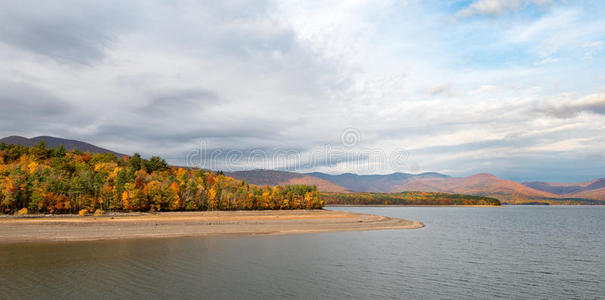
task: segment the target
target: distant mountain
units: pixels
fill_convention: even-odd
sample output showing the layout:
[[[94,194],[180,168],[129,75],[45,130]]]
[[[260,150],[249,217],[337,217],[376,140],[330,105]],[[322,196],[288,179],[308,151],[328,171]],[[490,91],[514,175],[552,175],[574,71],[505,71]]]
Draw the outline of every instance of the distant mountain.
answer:
[[[603,188],[586,190],[576,193],[569,195],[569,197],[576,198],[590,199],[594,200],[605,201],[605,187]]]
[[[560,195],[568,194],[582,191],[582,186],[566,184],[554,184],[546,182],[533,181],[531,182],[524,182],[523,184],[534,189]]]
[[[272,170],[259,170],[240,171],[224,173],[228,176],[254,184],[263,185],[303,184],[316,185],[320,191],[327,192],[391,192],[397,187],[414,178],[447,178],[448,176],[437,173],[410,174],[404,173],[396,173],[385,175],[360,175],[348,173],[337,175],[332,175],[319,172],[307,173],[305,174],[292,172]]]
[[[559,195],[573,196],[582,193],[588,195],[592,191],[598,190],[604,188],[605,188],[605,178],[601,178],[594,180],[585,182],[575,183],[564,183],[542,182],[537,181],[529,182],[524,182],[523,184],[529,187],[539,190]]]
[[[397,173],[382,175],[360,175],[349,173],[334,175],[318,172],[304,174],[292,172],[272,170],[248,170],[250,171],[227,172],[226,175],[258,185],[276,185],[301,184],[316,185],[321,192],[359,192],[392,193],[411,191],[462,194],[495,198],[503,202],[512,204],[537,202],[560,203],[580,203],[591,204],[605,202],[605,179],[599,179],[583,183],[560,183],[528,182],[524,184],[509,180],[502,179],[490,174],[482,173],[467,177],[457,178],[433,172],[419,174]]]
[[[551,200],[559,198],[559,195],[535,189],[514,181],[501,179],[493,175],[485,173],[481,173],[475,175],[463,178],[423,178],[413,179],[397,188],[401,191],[416,191],[456,193],[490,197],[496,198],[504,202],[515,203],[544,200]]]
[[[401,191],[415,191],[456,193],[490,197],[496,198],[503,202],[512,203],[542,202],[557,203],[579,203],[594,204],[600,201],[605,201],[605,179],[599,179],[582,183],[557,183],[535,182],[518,183],[514,181],[501,179],[493,175],[485,173],[481,173],[472,176],[461,178],[416,178],[408,182],[397,188]]]
[[[332,175],[319,172],[315,172],[311,173],[307,173],[306,175],[317,177],[331,182],[344,187],[355,192],[396,192],[398,187],[411,180],[417,178],[447,178],[450,176],[432,172],[428,173],[416,174],[400,173],[400,172],[384,175],[360,175],[348,173],[337,175]]]
[[[257,170],[240,171],[232,172],[225,172],[225,175],[257,185],[267,185],[271,186],[280,185],[287,185],[298,184],[313,185],[317,186],[318,190],[324,192],[349,192],[346,188],[326,180],[317,177],[304,174],[284,171],[268,170],[257,169]]]
[[[226,172],[227,176],[246,181],[252,184],[261,185],[280,185],[297,184],[316,185],[321,192],[361,192],[392,193],[410,191],[455,193],[496,198],[506,203],[543,202],[561,203],[583,201],[590,203],[605,203],[605,177],[585,182],[573,183],[559,183],[535,181],[520,183],[514,181],[501,179],[491,174],[482,173],[462,178],[456,178],[433,172],[417,174],[402,173],[398,172],[384,175],[360,175],[349,173],[334,175],[318,172],[302,174],[293,172],[270,170],[250,170],[248,171]],[[44,140],[49,148],[55,148],[62,144],[68,150],[77,149],[84,152],[99,153],[112,153],[118,156],[126,156],[119,153],[84,142],[48,136],[29,138],[18,136],[11,136],[0,139],[0,143],[25,145],[30,147],[36,145],[39,141]]]
[[[77,149],[84,152],[99,153],[112,153],[120,157],[125,155],[81,141],[60,138],[48,136],[40,136],[32,138],[27,138],[20,136],[11,136],[0,139],[0,143],[24,145],[30,147],[34,146],[40,142],[38,141],[44,140],[48,148],[55,148],[62,144],[67,150]]]

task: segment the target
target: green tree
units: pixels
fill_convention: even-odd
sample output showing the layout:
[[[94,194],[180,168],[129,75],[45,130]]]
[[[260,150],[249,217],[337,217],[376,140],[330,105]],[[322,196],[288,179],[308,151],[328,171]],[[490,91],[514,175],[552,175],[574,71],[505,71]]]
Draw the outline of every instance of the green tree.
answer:
[[[135,153],[129,160],[130,167],[135,171],[137,171],[141,169],[142,165],[142,159],[139,153]]]
[[[157,156],[153,156],[147,161],[145,161],[145,165],[148,172],[151,173],[157,171],[162,171],[168,169],[168,165],[165,160]]]
[[[32,157],[34,159],[37,161],[43,160],[49,157],[50,152],[46,146],[46,144],[44,140],[40,140],[37,145],[29,149],[29,153]]]
[[[56,157],[60,158],[65,156],[67,152],[65,148],[61,143],[57,148],[55,148],[51,151],[51,155],[52,157]]]

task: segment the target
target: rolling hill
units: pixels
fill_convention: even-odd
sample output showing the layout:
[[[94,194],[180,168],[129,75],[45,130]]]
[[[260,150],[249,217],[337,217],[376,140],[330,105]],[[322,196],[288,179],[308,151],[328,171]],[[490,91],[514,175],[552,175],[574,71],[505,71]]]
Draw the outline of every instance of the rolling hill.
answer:
[[[505,180],[490,174],[482,173],[467,177],[458,178],[436,173],[409,174],[405,173],[396,173],[385,175],[360,175],[349,173],[333,175],[317,172],[304,174],[291,172],[268,170],[252,170],[227,173],[228,176],[247,181],[254,184],[267,185],[302,184],[316,185],[321,192],[387,193],[395,193],[416,191],[421,192],[434,192],[491,197],[509,204],[538,202],[553,203],[596,203],[592,200],[605,201],[605,188],[599,188],[605,181],[600,179],[580,184],[570,183],[551,184],[554,188],[544,188],[551,186],[546,183],[528,183],[524,184],[509,180]],[[562,191],[572,191],[572,193],[559,193]]]
[[[413,179],[420,178],[448,178],[449,176],[437,173],[426,173],[418,174],[398,173],[400,172],[384,175],[360,175],[348,173],[337,175],[332,175],[319,172],[315,172],[313,173],[307,173],[306,175],[317,177],[331,182],[344,187],[354,192],[391,192],[396,191],[396,188]]]
[[[586,190],[576,193],[569,195],[569,197],[576,198],[590,199],[594,200],[605,201],[605,188],[600,188],[598,189],[594,189]]]
[[[524,182],[523,184],[532,188],[543,191],[548,192],[559,195],[572,195],[576,194],[600,189],[605,188],[605,178],[601,178],[594,180],[585,182],[573,183],[565,183],[543,182],[538,181],[528,182]]]
[[[227,172],[226,175],[258,185],[287,185],[296,184],[315,185],[321,192],[347,193],[351,192],[370,193],[396,193],[409,191],[465,194],[477,196],[492,197],[506,203],[546,202],[553,203],[562,203],[577,202],[600,203],[605,200],[605,177],[586,182],[572,183],[559,183],[535,181],[520,183],[514,181],[501,179],[491,174],[482,173],[467,177],[457,178],[433,172],[417,174],[399,173],[380,175],[360,175],[349,173],[334,175],[318,172],[304,174],[292,172],[272,170],[250,170],[246,171]],[[10,136],[0,139],[0,143],[34,146],[41,140],[45,141],[48,147],[54,148],[62,144],[68,150],[77,149],[84,152],[101,153],[111,152],[119,156],[125,155],[84,142],[48,136],[29,138],[18,136]]]
[[[447,178],[448,176],[437,173],[409,174],[405,173],[396,173],[385,175],[360,175],[348,173],[337,175],[332,175],[319,172],[309,173],[304,174],[292,172],[272,170],[251,170],[225,173],[229,176],[247,181],[253,184],[265,185],[304,184],[316,185],[320,191],[327,192],[391,192],[397,187],[414,178]]]
[[[230,172],[225,172],[225,175],[257,185],[270,185],[268,186],[298,184],[313,185],[317,186],[318,190],[324,192],[349,192],[346,188],[326,180],[320,178],[299,173],[282,171],[257,169],[257,170],[240,171]]]
[[[438,192],[456,193],[480,196],[492,197],[508,203],[517,203],[535,201],[551,200],[559,198],[559,195],[535,189],[514,181],[501,179],[493,175],[485,173],[482,173],[471,176],[462,178],[422,178],[414,179],[398,187],[398,191],[415,191]]]
[[[125,155],[81,141],[60,138],[48,136],[41,136],[30,138],[19,136],[11,136],[0,139],[0,143],[22,145],[30,147],[34,146],[40,142],[38,141],[44,140],[47,147],[51,148],[55,148],[62,144],[67,150],[77,149],[83,152],[100,153],[112,153],[120,157],[125,156]]]

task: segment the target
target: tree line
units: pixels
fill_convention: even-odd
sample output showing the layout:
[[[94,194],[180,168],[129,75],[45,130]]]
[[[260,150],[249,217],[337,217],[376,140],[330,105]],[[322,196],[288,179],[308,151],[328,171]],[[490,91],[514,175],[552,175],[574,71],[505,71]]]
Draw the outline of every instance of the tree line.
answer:
[[[138,153],[132,156],[118,157],[112,153],[96,154],[74,150],[68,151],[62,146],[55,148],[48,148],[42,141],[34,147],[0,144],[0,212],[11,213],[25,208],[29,211],[44,213],[63,213],[117,211],[167,211],[297,209],[314,209],[321,208],[323,204],[320,194],[315,186],[298,185],[280,186],[257,186],[225,176],[221,172],[213,173],[207,170],[194,170],[169,166],[162,158],[156,156],[144,160]]]
[[[432,192],[400,192],[398,193],[322,193],[323,200],[328,204],[359,205],[493,205],[497,206],[501,204],[499,200],[494,198],[461,194],[455,194]]]

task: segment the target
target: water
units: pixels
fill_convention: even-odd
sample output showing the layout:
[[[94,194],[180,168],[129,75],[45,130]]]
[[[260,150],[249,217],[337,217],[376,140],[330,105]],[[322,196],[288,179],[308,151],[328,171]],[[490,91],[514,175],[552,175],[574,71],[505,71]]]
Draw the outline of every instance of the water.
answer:
[[[605,207],[541,207],[520,206],[502,208],[400,207],[350,207],[337,209],[399,217],[423,221],[427,227],[416,230],[328,233],[285,236],[248,236],[221,238],[190,238],[10,245],[0,246],[0,298],[162,298],[326,298],[330,299],[359,298],[579,298],[592,299],[605,297]]]

